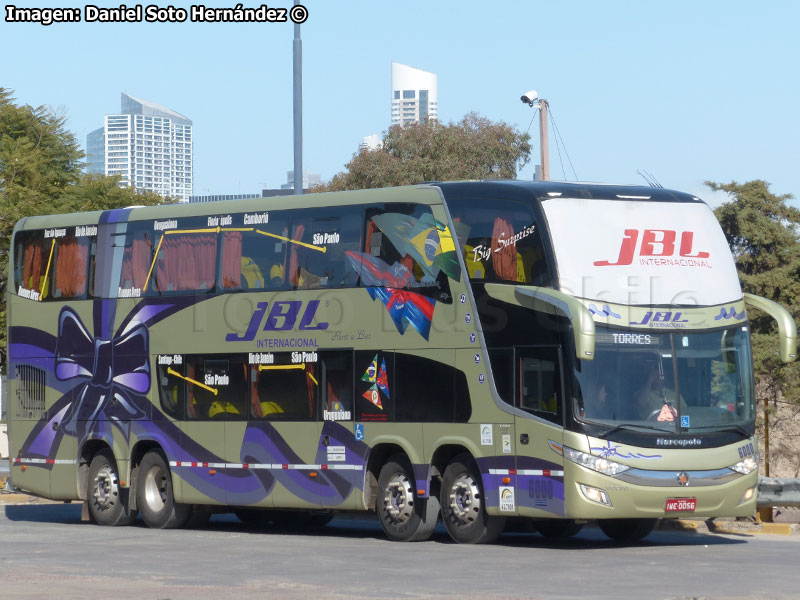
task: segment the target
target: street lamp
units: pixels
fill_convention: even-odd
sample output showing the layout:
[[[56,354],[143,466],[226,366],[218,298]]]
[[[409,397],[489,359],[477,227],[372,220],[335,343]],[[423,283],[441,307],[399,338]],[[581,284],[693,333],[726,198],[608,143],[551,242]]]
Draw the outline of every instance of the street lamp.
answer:
[[[521,96],[521,101],[533,108],[538,108],[540,112],[540,121],[539,125],[540,131],[540,147],[541,165],[542,171],[541,176],[541,180],[546,181],[550,180],[549,173],[549,156],[548,139],[547,120],[548,100],[539,97],[536,90],[530,90]]]

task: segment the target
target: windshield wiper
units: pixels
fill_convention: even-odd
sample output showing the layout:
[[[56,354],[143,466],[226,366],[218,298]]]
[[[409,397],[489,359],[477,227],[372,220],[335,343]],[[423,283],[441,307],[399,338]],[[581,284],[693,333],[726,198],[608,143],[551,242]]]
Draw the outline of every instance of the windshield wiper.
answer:
[[[673,430],[658,428],[648,425],[639,424],[633,423],[622,423],[614,426],[602,432],[599,437],[604,437],[619,430],[630,427],[634,427],[641,428],[668,434],[676,432],[673,428]]]

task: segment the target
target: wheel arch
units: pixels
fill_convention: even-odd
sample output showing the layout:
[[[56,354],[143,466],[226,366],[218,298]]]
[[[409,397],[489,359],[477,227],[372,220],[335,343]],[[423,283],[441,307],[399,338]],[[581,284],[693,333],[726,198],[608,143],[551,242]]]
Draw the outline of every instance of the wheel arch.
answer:
[[[102,450],[108,450],[112,455],[117,463],[117,469],[119,469],[119,462],[110,445],[104,439],[89,439],[83,445],[80,450],[78,457],[78,467],[77,471],[78,481],[78,493],[81,500],[87,500],[88,496],[88,482],[89,468],[93,458]]]

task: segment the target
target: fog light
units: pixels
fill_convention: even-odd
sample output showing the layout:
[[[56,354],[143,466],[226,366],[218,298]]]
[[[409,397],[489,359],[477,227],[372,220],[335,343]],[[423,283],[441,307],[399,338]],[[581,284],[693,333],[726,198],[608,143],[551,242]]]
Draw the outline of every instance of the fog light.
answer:
[[[606,491],[602,490],[602,489],[580,484],[581,491],[585,498],[591,501],[602,504],[607,506],[611,506],[610,500]]]
[[[756,488],[752,487],[747,489],[742,498],[739,504],[742,504],[750,500],[754,497]]]

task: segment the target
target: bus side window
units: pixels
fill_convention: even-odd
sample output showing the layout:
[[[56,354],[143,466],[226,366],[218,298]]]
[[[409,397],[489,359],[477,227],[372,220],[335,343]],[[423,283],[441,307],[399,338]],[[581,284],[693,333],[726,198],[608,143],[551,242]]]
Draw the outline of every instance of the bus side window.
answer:
[[[347,253],[360,250],[361,244],[361,234],[363,227],[363,207],[340,207],[333,210],[329,209],[322,213],[320,209],[297,211],[294,216],[289,275],[293,287],[300,289],[355,287],[358,283],[357,275],[350,266]]]
[[[158,364],[157,368],[158,384],[160,403],[162,411],[167,415],[177,419],[184,419],[184,407],[186,391],[183,377],[184,369],[183,364],[177,365]]]
[[[338,421],[352,419],[345,416],[349,412],[352,416],[353,390],[353,359],[351,350],[341,350],[319,353],[320,358],[321,372],[320,386],[323,393],[323,419]]]
[[[120,297],[140,297],[145,290],[145,284],[150,273],[154,249],[153,238],[153,233],[149,228],[145,230],[141,223],[131,222],[128,226],[128,231],[124,238],[124,248],[118,288]]]
[[[394,388],[396,379],[394,365],[395,353],[376,350],[355,352],[355,380],[356,384],[354,396],[357,421],[372,421],[391,422],[395,420],[395,397]]]
[[[179,233],[171,235],[164,235],[156,262],[154,274],[157,292],[186,291],[213,291],[215,283],[217,245],[217,235],[210,233]]]
[[[221,242],[221,258],[219,287],[227,291],[242,290],[287,289],[286,269],[289,251],[289,224],[288,212],[269,212],[268,221],[245,227],[243,231],[222,231]]]
[[[65,236],[57,239],[54,255],[54,260],[53,274],[52,297],[59,299],[74,299],[85,298],[88,290],[89,276],[89,263],[94,257],[90,250],[93,250],[93,239],[86,237]]]
[[[460,374],[463,381],[460,387],[462,395],[466,379],[462,372],[449,365],[427,358],[407,354],[397,353],[395,357],[396,378],[395,389],[396,422],[431,422],[450,423],[462,420],[466,408],[470,406],[469,393],[460,397],[456,396],[456,378]],[[461,406],[456,407],[457,401]]]
[[[360,252],[348,252],[349,261],[352,269],[358,272],[361,285],[367,287],[377,286],[398,289],[407,289],[445,303],[451,302],[448,277],[460,279],[460,269],[455,258],[455,245],[448,228],[433,217],[430,207],[422,205],[394,203],[367,208],[363,244]]]
[[[304,363],[294,364],[290,362],[290,354],[275,354],[275,363],[267,365],[250,365],[251,385],[251,402],[250,413],[252,418],[271,420],[296,421],[313,421],[317,419],[317,403],[319,383],[319,375],[316,363]]]
[[[529,348],[518,351],[517,362],[517,378],[518,387],[517,391],[518,407],[557,424],[561,424],[563,398],[557,348]]]
[[[248,385],[247,368],[243,356],[237,355],[214,358],[194,355],[186,357],[188,390],[186,407],[188,419],[209,420],[230,420],[245,419],[247,415],[246,405]]]
[[[48,285],[45,274],[49,260],[52,242],[51,240],[45,240],[43,231],[36,231],[32,232],[21,232],[16,235],[15,244],[15,283],[17,290],[23,290],[37,293],[35,299],[41,299],[47,297]]]

